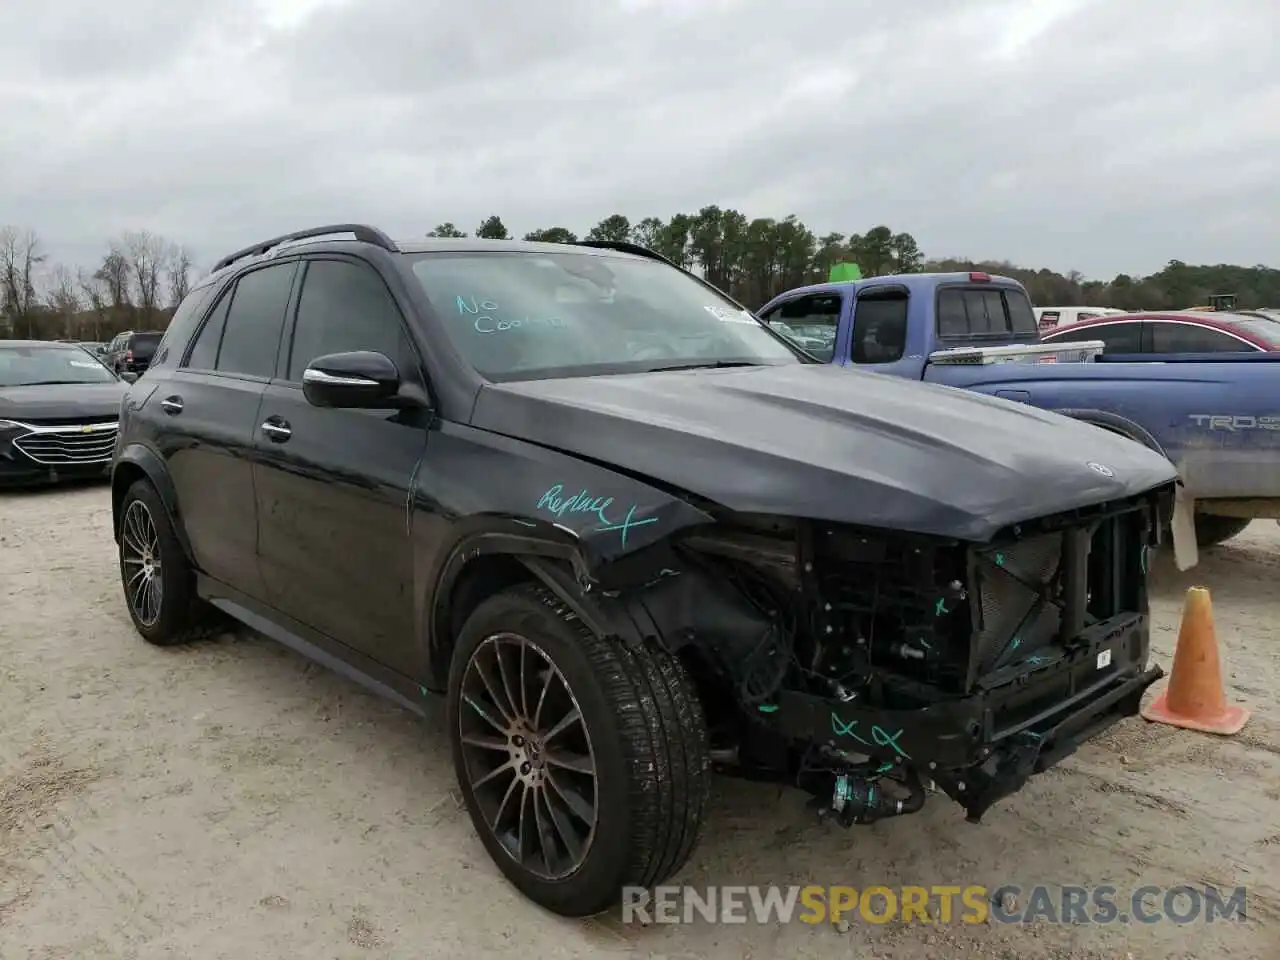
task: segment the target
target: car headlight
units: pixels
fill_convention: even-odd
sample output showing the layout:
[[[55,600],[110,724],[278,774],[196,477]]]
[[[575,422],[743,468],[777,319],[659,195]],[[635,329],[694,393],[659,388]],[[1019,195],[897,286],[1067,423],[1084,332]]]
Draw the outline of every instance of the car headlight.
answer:
[[[24,425],[17,422],[0,419],[0,432],[11,430],[23,429]]]

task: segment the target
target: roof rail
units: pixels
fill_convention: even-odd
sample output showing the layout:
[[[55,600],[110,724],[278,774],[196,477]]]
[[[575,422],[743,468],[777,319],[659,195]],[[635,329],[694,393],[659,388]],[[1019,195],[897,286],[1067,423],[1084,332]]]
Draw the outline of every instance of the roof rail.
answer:
[[[628,241],[598,240],[582,240],[573,245],[613,250],[660,261],[672,266],[678,266],[661,254],[645,246]]]
[[[215,273],[237,261],[252,255],[261,255],[284,243],[321,237],[336,234],[352,234],[357,241],[373,244],[391,252],[398,252],[398,247],[386,234],[372,226],[357,224],[334,224],[297,231],[253,244],[223,258],[216,263],[210,272]]]

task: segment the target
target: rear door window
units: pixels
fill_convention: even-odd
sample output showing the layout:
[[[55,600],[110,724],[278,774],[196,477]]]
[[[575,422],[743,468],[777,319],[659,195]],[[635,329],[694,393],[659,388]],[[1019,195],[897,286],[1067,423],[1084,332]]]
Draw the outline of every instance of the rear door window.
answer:
[[[1103,324],[1075,329],[1068,329],[1045,338],[1048,343],[1100,341],[1104,342],[1104,354],[1136,354],[1141,352],[1141,343],[1142,323],[1137,322]]]
[[[1248,352],[1258,350],[1255,346],[1219,330],[1193,324],[1168,321],[1150,323],[1150,352],[1158,354],[1228,352]]]
[[[870,290],[858,296],[854,309],[852,358],[855,363],[890,363],[901,359],[905,351],[908,315],[908,293],[904,290]]]
[[[257,269],[243,275],[237,281],[230,303],[215,366],[216,371],[264,378],[274,377],[285,315],[291,292],[297,263],[291,262]]]

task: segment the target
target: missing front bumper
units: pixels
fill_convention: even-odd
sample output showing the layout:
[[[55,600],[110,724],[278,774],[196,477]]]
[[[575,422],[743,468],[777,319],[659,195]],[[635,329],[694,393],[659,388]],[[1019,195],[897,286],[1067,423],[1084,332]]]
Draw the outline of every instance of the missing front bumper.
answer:
[[[1119,720],[1136,714],[1145,691],[1164,674],[1160,667],[1147,667],[1147,617],[1131,613],[1093,626],[1080,635],[1070,649],[1030,657],[984,679],[975,694],[913,709],[895,710],[862,705],[857,697],[846,701],[783,690],[769,716],[776,730],[792,741],[826,744],[836,749],[865,755],[883,763],[908,766],[921,772],[965,808],[969,820],[976,822],[997,801],[1019,790],[1032,775],[1048,769]]]

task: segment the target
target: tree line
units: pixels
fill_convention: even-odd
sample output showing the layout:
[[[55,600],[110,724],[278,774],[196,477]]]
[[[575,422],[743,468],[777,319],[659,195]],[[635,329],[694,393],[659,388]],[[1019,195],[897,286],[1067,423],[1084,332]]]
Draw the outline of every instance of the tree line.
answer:
[[[34,229],[0,225],[0,337],[103,341],[126,329],[153,330],[163,329],[176,306],[191,288],[195,266],[189,249],[148,231],[130,231],[108,241],[104,255],[94,267],[51,263],[39,234]]]
[[[749,219],[740,211],[709,205],[694,213],[632,221],[621,213],[607,216],[581,235],[566,226],[552,226],[525,232],[522,239],[566,243],[582,240],[633,242],[652,249],[671,261],[695,271],[753,309],[786,289],[826,279],[835,263],[856,263],[864,277],[916,272],[981,270],[1012,276],[1025,285],[1034,304],[1050,306],[1092,305],[1131,309],[1180,309],[1207,303],[1212,294],[1235,293],[1239,308],[1280,306],[1280,269],[1265,266],[1191,265],[1175,259],[1151,276],[1119,274],[1110,280],[1085,279],[1080,273],[1029,268],[1006,261],[974,260],[961,257],[927,258],[912,235],[880,224],[860,233],[817,233],[796,217]],[[0,227],[0,336],[104,340],[126,329],[162,329],[193,282],[195,261],[185,246],[148,231],[130,231],[110,240],[97,265],[73,267],[50,262],[39,234],[31,228]],[[501,217],[493,214],[474,227],[473,236],[492,239],[514,238]],[[466,237],[468,233],[447,221],[426,233],[430,237]]]

